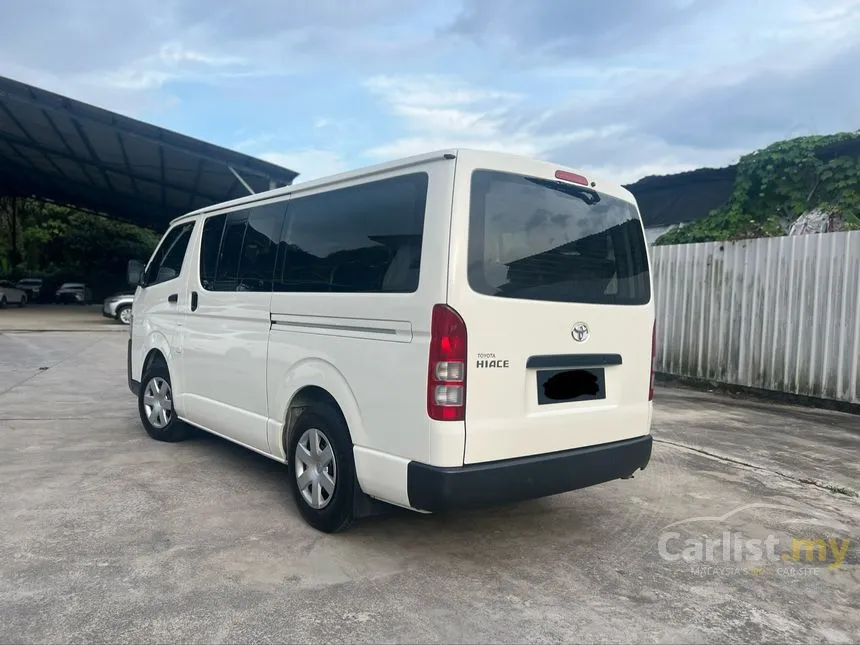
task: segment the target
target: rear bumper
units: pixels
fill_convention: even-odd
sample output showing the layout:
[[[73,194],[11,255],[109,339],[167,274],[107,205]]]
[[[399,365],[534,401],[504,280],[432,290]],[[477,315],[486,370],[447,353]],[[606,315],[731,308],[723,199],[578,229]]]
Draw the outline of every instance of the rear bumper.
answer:
[[[650,460],[652,448],[651,434],[633,439],[548,454],[456,467],[437,467],[410,461],[407,470],[407,488],[410,506],[419,510],[434,512],[458,509],[474,509],[547,496],[578,489],[632,475],[636,470],[645,468]]]

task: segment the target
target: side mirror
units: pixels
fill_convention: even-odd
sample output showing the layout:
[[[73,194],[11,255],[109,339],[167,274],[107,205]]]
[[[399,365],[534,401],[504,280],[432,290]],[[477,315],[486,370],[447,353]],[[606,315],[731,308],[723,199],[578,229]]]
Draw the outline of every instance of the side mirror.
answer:
[[[144,264],[137,260],[129,260],[127,267],[127,282],[131,287],[143,286]]]

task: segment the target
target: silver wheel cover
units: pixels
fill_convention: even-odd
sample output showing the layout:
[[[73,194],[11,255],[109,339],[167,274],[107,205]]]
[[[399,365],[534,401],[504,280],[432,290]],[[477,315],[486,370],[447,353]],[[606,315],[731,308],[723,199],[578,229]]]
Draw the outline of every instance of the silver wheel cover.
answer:
[[[319,510],[326,507],[333,497],[337,480],[337,464],[332,445],[327,436],[320,430],[316,428],[311,428],[304,431],[300,438],[296,447],[293,468],[299,490],[304,500],[312,509]]]
[[[148,381],[143,396],[143,405],[145,414],[150,424],[157,429],[162,429],[168,425],[172,417],[173,410],[172,399],[172,392],[169,384],[163,377],[157,376]]]

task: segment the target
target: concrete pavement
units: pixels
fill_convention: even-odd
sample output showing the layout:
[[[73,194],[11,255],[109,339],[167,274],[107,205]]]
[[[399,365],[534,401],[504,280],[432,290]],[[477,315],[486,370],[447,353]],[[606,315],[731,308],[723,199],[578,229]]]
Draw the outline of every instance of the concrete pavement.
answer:
[[[405,512],[363,521],[347,533],[328,537],[303,525],[289,497],[284,467],[224,441],[204,435],[175,446],[153,442],[142,431],[125,379],[125,334],[84,332],[0,335],[0,512],[4,525],[0,547],[0,642],[290,642],[752,642],[856,642],[860,631],[858,552],[860,501],[802,480],[819,479],[857,488],[858,418],[838,413],[738,402],[715,395],[665,388],[658,390],[654,430],[657,441],[652,465],[633,479],[499,509],[446,516],[426,516]],[[776,561],[749,568],[749,561],[722,561],[723,546],[713,547],[709,562],[705,540],[719,539],[726,531],[743,539],[777,538],[790,547],[793,538],[834,540],[838,551],[849,541],[839,567],[827,551],[825,561]],[[676,559],[685,548],[692,561]],[[705,556],[693,558],[700,542]]]
[[[30,304],[23,308],[12,306],[0,310],[0,332],[33,332],[56,331],[69,332],[92,331],[127,331],[127,327],[114,320],[103,317],[101,303],[93,305],[82,305]]]
[[[857,457],[860,444],[860,416],[838,412],[790,405],[779,405],[732,396],[712,394],[685,387],[667,387],[661,389],[655,416],[660,439],[770,471],[798,481],[810,479],[823,486],[860,491],[860,461]]]

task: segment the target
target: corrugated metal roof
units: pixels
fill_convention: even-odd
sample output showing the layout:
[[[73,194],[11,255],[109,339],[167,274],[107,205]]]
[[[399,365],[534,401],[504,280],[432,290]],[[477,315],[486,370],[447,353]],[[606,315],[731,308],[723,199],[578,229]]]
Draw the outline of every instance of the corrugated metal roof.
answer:
[[[643,222],[646,227],[663,227],[696,221],[705,217],[712,211],[724,205],[730,198],[733,190],[737,167],[731,166],[725,168],[715,169],[705,168],[671,175],[647,177],[625,187],[633,193],[639,206]]]
[[[248,194],[247,190],[237,178],[231,168],[256,192],[291,184],[298,173],[280,166],[0,76],[0,194],[32,195],[160,230],[172,219],[193,210]]]

